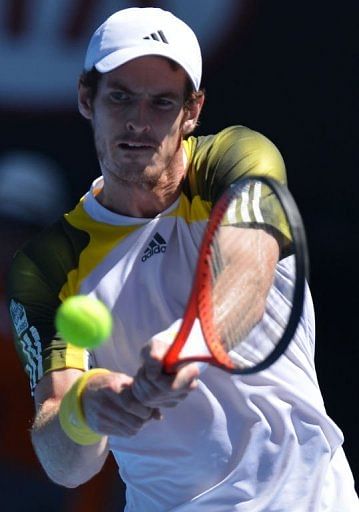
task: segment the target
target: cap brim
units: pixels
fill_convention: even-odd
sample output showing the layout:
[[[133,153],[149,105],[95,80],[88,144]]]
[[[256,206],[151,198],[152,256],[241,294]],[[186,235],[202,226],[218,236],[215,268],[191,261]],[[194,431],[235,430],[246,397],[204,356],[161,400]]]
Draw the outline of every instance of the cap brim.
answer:
[[[200,84],[193,77],[194,74],[192,69],[189,69],[188,64],[182,62],[181,58],[176,56],[172,48],[167,49],[164,45],[158,48],[156,44],[147,49],[142,46],[123,49],[120,49],[109,54],[93,65],[101,73],[107,73],[124,64],[139,57],[150,56],[161,56],[169,59],[177,63],[185,70],[192,82],[196,90],[198,91]]]

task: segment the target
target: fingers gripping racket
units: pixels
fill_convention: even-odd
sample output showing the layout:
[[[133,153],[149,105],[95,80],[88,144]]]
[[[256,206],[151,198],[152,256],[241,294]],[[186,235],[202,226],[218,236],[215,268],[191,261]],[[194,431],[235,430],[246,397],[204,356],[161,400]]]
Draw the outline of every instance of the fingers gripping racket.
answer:
[[[305,232],[300,214],[294,200],[286,186],[265,176],[237,180],[222,195],[213,208],[202,240],[192,290],[180,328],[163,361],[165,373],[173,373],[178,365],[192,361],[203,361],[217,366],[232,373],[247,374],[263,370],[276,361],[286,349],[296,331],[302,313],[306,280],[308,276],[308,256]],[[199,321],[205,345],[203,350],[189,347],[192,328]],[[268,269],[272,264],[273,268],[268,285]],[[271,253],[275,254],[275,261],[270,264]]]

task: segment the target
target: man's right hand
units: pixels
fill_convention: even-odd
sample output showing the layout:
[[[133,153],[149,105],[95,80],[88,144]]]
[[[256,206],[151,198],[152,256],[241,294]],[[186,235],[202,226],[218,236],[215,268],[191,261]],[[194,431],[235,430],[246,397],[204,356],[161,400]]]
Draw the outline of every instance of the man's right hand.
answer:
[[[107,374],[95,375],[89,379],[85,390],[82,396],[82,400],[83,408],[86,420],[91,429],[100,434],[128,437],[136,434],[149,419],[160,419],[160,413],[158,409],[143,405],[134,395],[132,391],[133,378],[123,373],[118,373],[112,372]]]
[[[92,377],[88,382],[82,399],[85,416],[88,424],[94,431],[104,435],[131,436],[136,434],[149,419],[161,419],[160,407],[173,407],[186,398],[189,393],[197,387],[197,380],[199,376],[199,369],[196,363],[186,364],[181,367],[175,375],[165,375],[162,368],[162,360],[169,346],[161,340],[152,339],[150,343],[143,348],[142,355],[143,362],[134,379],[125,374],[119,373],[102,374]]]
[[[163,359],[168,349],[168,343],[155,337],[142,349],[142,355],[143,363],[136,375],[132,386],[133,392],[138,400],[150,407],[174,407],[186,398],[189,393],[196,389],[200,371],[197,363],[188,363],[181,365],[175,373],[170,375],[164,373],[163,368]]]

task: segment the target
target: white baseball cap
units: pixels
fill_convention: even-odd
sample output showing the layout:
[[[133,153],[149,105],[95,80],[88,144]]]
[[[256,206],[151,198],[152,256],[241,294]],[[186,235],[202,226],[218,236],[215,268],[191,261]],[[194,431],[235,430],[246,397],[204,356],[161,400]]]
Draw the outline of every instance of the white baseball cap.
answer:
[[[200,88],[202,65],[201,50],[196,36],[189,26],[170,12],[157,8],[138,8],[134,7],[118,11],[109,17],[94,33],[90,41],[85,58],[84,70],[89,71],[94,67],[101,73],[105,73],[135,58],[150,55],[156,55],[166,57],[176,62],[186,71],[196,90]]]

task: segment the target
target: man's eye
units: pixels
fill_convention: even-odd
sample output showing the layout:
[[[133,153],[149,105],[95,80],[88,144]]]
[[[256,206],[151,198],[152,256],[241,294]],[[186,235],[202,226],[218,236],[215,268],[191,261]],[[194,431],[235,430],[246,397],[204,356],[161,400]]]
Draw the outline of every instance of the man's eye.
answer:
[[[170,108],[172,107],[174,103],[172,100],[165,98],[156,98],[154,101],[155,105],[164,108]]]
[[[126,101],[129,99],[129,95],[127,93],[120,91],[115,91],[110,94],[111,99],[117,102],[122,101]]]

